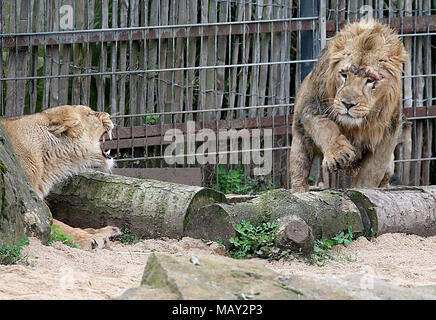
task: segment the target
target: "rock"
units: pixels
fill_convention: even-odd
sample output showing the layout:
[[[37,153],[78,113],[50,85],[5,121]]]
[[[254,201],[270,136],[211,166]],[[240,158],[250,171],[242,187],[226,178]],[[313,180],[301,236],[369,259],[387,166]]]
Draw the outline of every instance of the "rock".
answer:
[[[0,201],[0,243],[12,243],[17,239],[25,235],[37,237],[44,243],[48,240],[51,228],[52,217],[49,209],[33,190],[29,183],[27,178],[20,165],[10,140],[3,126],[0,124],[0,190],[1,194]]]
[[[118,299],[125,300],[159,300],[163,299],[178,300],[230,300],[234,299],[277,300],[292,300],[301,299],[305,300],[322,299],[436,299],[436,286],[429,286],[414,288],[407,288],[399,287],[382,280],[376,279],[365,274],[359,274],[338,278],[333,277],[327,278],[292,276],[285,277],[265,267],[263,263],[257,259],[247,260],[238,260],[216,255],[197,255],[201,265],[193,265],[189,256],[174,256],[158,253],[154,253],[150,255],[139,287],[126,290]]]

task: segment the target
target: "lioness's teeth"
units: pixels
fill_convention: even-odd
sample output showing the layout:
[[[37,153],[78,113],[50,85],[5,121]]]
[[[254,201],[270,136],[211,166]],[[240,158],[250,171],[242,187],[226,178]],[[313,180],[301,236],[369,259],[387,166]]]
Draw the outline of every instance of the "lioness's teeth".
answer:
[[[105,143],[105,135],[103,135],[102,138],[102,142]]]
[[[110,131],[112,130],[108,131],[108,135],[110,140],[112,140],[112,131]]]

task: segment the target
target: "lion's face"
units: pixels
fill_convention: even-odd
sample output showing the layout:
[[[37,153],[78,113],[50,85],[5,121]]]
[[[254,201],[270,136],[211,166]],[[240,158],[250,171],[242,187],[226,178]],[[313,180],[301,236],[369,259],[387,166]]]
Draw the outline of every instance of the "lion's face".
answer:
[[[110,119],[110,115],[104,112],[96,112],[86,106],[61,106],[54,108],[48,109],[44,112],[50,117],[49,131],[56,136],[63,145],[65,145],[65,149],[70,149],[70,156],[73,158],[77,157],[77,163],[83,162],[93,167],[101,168],[108,171],[113,167],[114,161],[110,155],[102,149],[100,140],[104,140],[106,132],[111,139],[111,133],[114,126]]]
[[[347,126],[361,126],[364,121],[377,117],[380,110],[377,103],[382,96],[384,84],[386,80],[384,75],[371,66],[369,67],[356,67],[356,65],[344,61],[338,68],[336,80],[339,85],[331,107],[331,111],[335,116],[338,121]]]
[[[337,122],[346,127],[359,127],[365,124],[390,118],[400,96],[401,92],[401,80],[402,64],[407,56],[404,48],[400,40],[386,28],[380,25],[376,25],[372,28],[359,29],[359,25],[352,25],[332,42],[328,73],[329,82],[330,114]]]

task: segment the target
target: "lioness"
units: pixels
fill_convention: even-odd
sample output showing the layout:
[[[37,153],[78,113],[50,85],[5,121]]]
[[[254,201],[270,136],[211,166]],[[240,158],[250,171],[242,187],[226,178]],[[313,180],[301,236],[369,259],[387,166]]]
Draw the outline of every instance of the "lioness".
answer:
[[[90,107],[80,105],[74,106],[67,105],[47,109],[39,113],[17,117],[0,119],[0,123],[5,127],[21,165],[31,185],[40,198],[44,199],[54,184],[61,181],[70,176],[90,167],[102,168],[106,171],[110,171],[114,164],[113,158],[101,149],[100,139],[107,133],[111,139],[111,133],[114,126],[110,119],[110,115],[104,112],[95,112]],[[108,238],[121,234],[117,227],[110,227],[113,233],[108,232],[107,228],[88,230],[89,236],[87,240],[85,234],[65,225],[59,221],[54,220],[54,224],[61,225],[60,229],[73,237],[80,237],[81,247],[86,249],[104,246],[105,242],[100,239],[96,241],[96,234],[104,234]]]
[[[393,173],[394,150],[402,124],[401,105],[401,77],[403,66],[407,56],[404,46],[395,32],[387,27],[373,20],[367,20],[349,24],[329,41],[320,54],[319,59],[314,69],[303,81],[297,93],[295,104],[290,157],[291,192],[306,192],[308,188],[308,179],[314,156],[323,155],[322,165],[329,170],[346,169],[348,174],[353,176],[353,187],[377,187],[386,185]]]

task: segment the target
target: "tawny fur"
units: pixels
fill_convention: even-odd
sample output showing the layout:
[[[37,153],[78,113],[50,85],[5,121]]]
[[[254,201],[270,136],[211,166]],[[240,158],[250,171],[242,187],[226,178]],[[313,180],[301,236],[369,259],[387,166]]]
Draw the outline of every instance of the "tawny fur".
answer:
[[[387,27],[373,20],[350,23],[328,42],[325,48],[321,51],[319,59],[313,71],[306,77],[298,90],[295,103],[290,165],[292,192],[306,192],[308,188],[308,178],[314,157],[319,155],[323,157],[323,166],[332,171],[345,168],[353,178],[353,187],[378,187],[386,184],[393,172],[393,154],[402,124],[401,105],[401,75],[407,54],[402,43],[395,32]]]
[[[100,138],[106,133],[110,134],[114,126],[110,119],[110,115],[104,112],[96,112],[86,106],[68,106],[53,107],[40,113],[18,117],[0,119],[0,123],[5,127],[21,165],[33,189],[43,199],[49,192],[53,185],[89,167],[100,168],[109,172],[113,166],[114,161],[105,157],[101,149]],[[83,244],[83,247],[91,246],[97,236],[88,233],[88,244]],[[54,224],[63,225],[60,221],[54,220]],[[115,232],[119,232],[119,228],[115,228]]]

